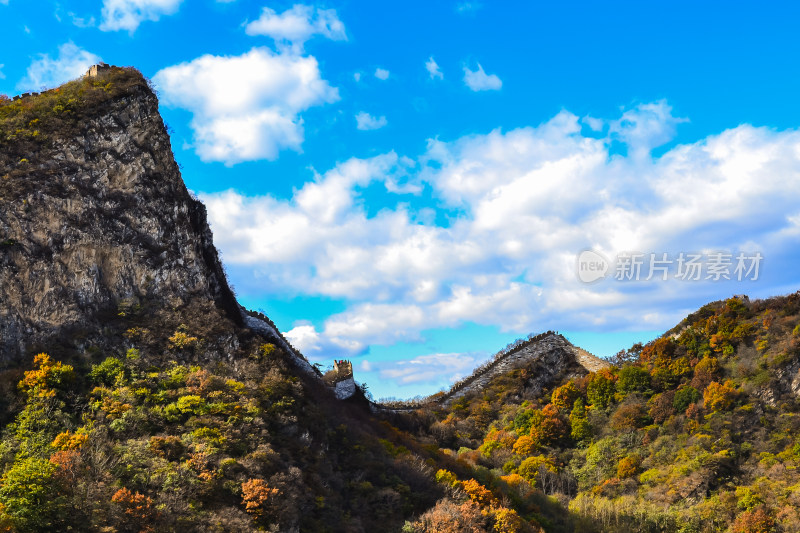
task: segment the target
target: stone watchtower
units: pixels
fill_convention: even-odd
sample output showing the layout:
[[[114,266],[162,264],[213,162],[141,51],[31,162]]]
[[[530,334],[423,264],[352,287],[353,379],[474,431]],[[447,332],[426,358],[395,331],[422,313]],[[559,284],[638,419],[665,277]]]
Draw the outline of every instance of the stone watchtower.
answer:
[[[334,371],[336,375],[335,381],[339,381],[343,379],[352,378],[353,376],[353,372],[352,363],[347,360],[334,360]]]
[[[107,64],[102,62],[95,65],[92,65],[84,77],[92,78],[96,78],[101,76],[110,71],[111,67]]]
[[[335,394],[338,399],[345,399],[354,395],[356,390],[356,386],[353,375],[352,363],[347,360],[334,360],[334,365],[333,374],[330,378]]]

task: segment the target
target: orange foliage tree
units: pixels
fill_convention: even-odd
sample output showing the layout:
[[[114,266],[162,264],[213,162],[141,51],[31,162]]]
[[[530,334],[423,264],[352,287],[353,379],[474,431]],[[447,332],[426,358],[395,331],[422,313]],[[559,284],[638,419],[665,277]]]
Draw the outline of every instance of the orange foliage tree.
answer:
[[[731,533],[771,533],[776,531],[776,524],[774,519],[767,511],[764,506],[760,506],[751,510],[740,513],[736,518],[730,529]]]
[[[123,514],[120,521],[123,525],[122,531],[137,531],[141,533],[154,531],[153,526],[153,521],[155,517],[152,499],[138,492],[131,491],[126,488],[120,488],[112,497],[112,502],[116,504]]]
[[[730,409],[735,399],[736,393],[735,387],[732,381],[728,380],[721,384],[715,381],[711,382],[706,388],[703,393],[704,407],[712,412]]]
[[[278,489],[269,487],[266,481],[262,479],[251,479],[242,484],[242,502],[245,506],[246,511],[256,518],[260,518],[265,516],[265,511],[269,510],[274,502],[275,497],[280,493]]]
[[[74,379],[74,368],[70,365],[64,365],[60,362],[54,362],[48,354],[40,353],[34,357],[34,369],[29,371],[25,371],[23,379],[19,383],[20,390],[30,396],[43,397],[54,397],[57,389],[71,383]]]

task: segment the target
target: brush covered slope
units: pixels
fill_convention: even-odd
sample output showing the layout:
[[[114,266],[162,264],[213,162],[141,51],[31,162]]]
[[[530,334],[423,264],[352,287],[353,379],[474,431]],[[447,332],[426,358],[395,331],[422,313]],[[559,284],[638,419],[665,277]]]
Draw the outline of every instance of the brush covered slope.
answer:
[[[550,532],[762,532],[800,532],[800,299],[800,293],[755,302],[739,297],[706,305],[656,341],[619,353],[614,359],[615,366],[582,375],[566,376],[539,394],[529,394],[531,377],[523,367],[504,375],[442,407],[396,418],[395,423],[430,445],[438,447],[456,463],[456,469],[439,468],[436,479],[452,492],[408,527],[414,531],[490,531],[507,516],[502,509],[513,509],[526,525]]]
[[[44,93],[0,102],[0,472],[0,531],[49,531],[162,532],[175,531],[399,531],[406,519],[427,509],[442,495],[426,457],[391,444],[392,430],[372,419],[364,402],[340,402],[265,318],[243,312],[228,286],[207,226],[204,207],[187,192],[175,162],[156,98],[145,79],[134,69],[112,68],[99,77],[86,77]]]

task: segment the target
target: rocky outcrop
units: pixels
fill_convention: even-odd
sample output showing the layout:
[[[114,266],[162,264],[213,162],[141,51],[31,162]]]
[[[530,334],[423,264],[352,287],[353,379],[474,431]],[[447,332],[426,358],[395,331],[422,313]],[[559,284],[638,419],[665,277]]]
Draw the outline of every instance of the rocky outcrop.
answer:
[[[195,299],[211,301],[235,324],[245,324],[214,247],[204,205],[189,195],[171,151],[170,139],[158,111],[158,100],[139,73],[125,71],[126,90],[106,99],[96,99],[91,107],[81,108],[62,136],[58,130],[45,132],[47,139],[12,169],[0,167],[0,285],[0,364],[8,364],[27,352],[32,345],[65,331],[101,325],[100,317],[146,300],[176,309]]]
[[[356,391],[356,384],[352,375],[350,377],[336,382],[334,385],[334,393],[337,399],[342,400],[347,399],[355,395]]]

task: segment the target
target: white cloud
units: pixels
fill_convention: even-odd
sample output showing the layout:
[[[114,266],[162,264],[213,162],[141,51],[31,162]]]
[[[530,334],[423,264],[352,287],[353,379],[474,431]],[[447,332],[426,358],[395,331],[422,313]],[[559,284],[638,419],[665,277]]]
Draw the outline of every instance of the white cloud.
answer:
[[[592,131],[599,132],[603,130],[605,123],[602,119],[586,116],[580,120],[589,127]]]
[[[323,10],[312,6],[297,4],[280,14],[268,7],[263,8],[260,18],[247,24],[245,28],[246,33],[252,36],[259,35],[271,37],[278,44],[282,46],[288,45],[298,50],[302,50],[304,43],[314,36],[319,35],[332,40],[347,40],[344,24],[340,21],[334,9]]]
[[[467,375],[485,358],[485,354],[475,353],[438,353],[419,356],[408,360],[380,362],[370,366],[377,366],[377,372],[381,378],[394,381],[402,385],[417,383],[435,383],[440,382],[444,379],[452,383]]]
[[[360,72],[357,72],[353,74],[354,79],[356,82],[360,82],[362,75]]]
[[[686,119],[676,118],[671,115],[672,108],[663,100],[658,102],[638,105],[636,108],[625,111],[620,119],[611,122],[610,131],[614,136],[626,144],[631,154],[637,157],[646,157],[652,149],[664,144],[674,138],[677,124],[688,121]]]
[[[87,28],[96,26],[96,22],[94,17],[90,17],[86,18],[85,17],[81,17],[70,11],[68,14],[74,26],[81,28]]]
[[[2,70],[3,69],[5,65],[4,64],[0,64],[0,79],[5,79],[6,77]]]
[[[375,117],[365,112],[360,112],[355,116],[357,123],[357,129],[362,130],[374,130],[379,129],[387,125],[387,120],[385,116]]]
[[[480,64],[478,64],[478,70],[473,71],[467,66],[463,67],[464,73],[464,83],[473,91],[499,90],[502,86],[502,82],[496,74],[487,75]]]
[[[495,326],[519,334],[547,329],[629,328],[655,330],[669,327],[703,301],[754,290],[769,293],[796,283],[794,266],[800,258],[800,133],[742,125],[691,144],[676,146],[654,160],[648,150],[666,141],[678,122],[665,101],[624,110],[607,137],[583,136],[580,117],[564,111],[539,126],[463,137],[454,141],[430,140],[427,151],[414,162],[391,153],[367,159],[351,159],[308,182],[289,199],[243,196],[232,191],[204,196],[216,240],[230,265],[257,278],[258,286],[277,293],[305,294],[345,300],[347,309],[326,319],[319,328],[301,323],[292,334],[319,357],[362,353],[369,345],[421,339],[424,330],[470,323]],[[608,280],[592,285],[580,284],[575,273],[576,254],[589,247],[609,256],[628,250],[677,253],[701,250],[761,250],[770,273],[753,285],[681,282],[622,283]],[[406,194],[372,215],[364,207],[360,191],[381,183],[388,193]],[[627,156],[609,153],[614,141],[629,143]],[[409,200],[407,194],[421,192],[424,183],[432,199]],[[436,219],[449,219],[445,226],[435,225]],[[395,379],[405,379],[400,366]]]
[[[125,30],[133,34],[143,21],[158,21],[162,15],[170,15],[176,13],[183,0],[103,0],[102,19],[100,27],[101,31],[114,31]]]
[[[84,75],[90,66],[101,61],[100,57],[79,47],[70,41],[59,47],[57,58],[53,59],[47,54],[41,54],[38,59],[34,60],[28,68],[26,77],[17,84],[18,89],[38,90],[44,87],[54,87]]]
[[[388,70],[380,68],[376,68],[374,75],[377,79],[384,80],[384,81],[388,79],[390,75],[390,73]]]
[[[290,52],[276,53],[266,48],[255,48],[242,56],[218,56],[206,55],[189,62],[166,68],[159,72],[152,78],[162,93],[163,101],[166,105],[187,109],[194,114],[191,124],[194,134],[195,148],[202,161],[220,161],[230,165],[244,161],[276,158],[281,150],[288,149],[299,150],[304,139],[303,122],[300,114],[308,108],[339,100],[338,91],[321,78],[318,63],[314,57],[298,55]]]
[[[456,4],[456,11],[462,14],[472,14],[481,8],[482,6],[481,2],[471,1],[463,1]]]
[[[431,56],[425,65],[426,69],[428,72],[431,79],[443,79],[443,74],[440,70],[438,65],[432,56]]]

